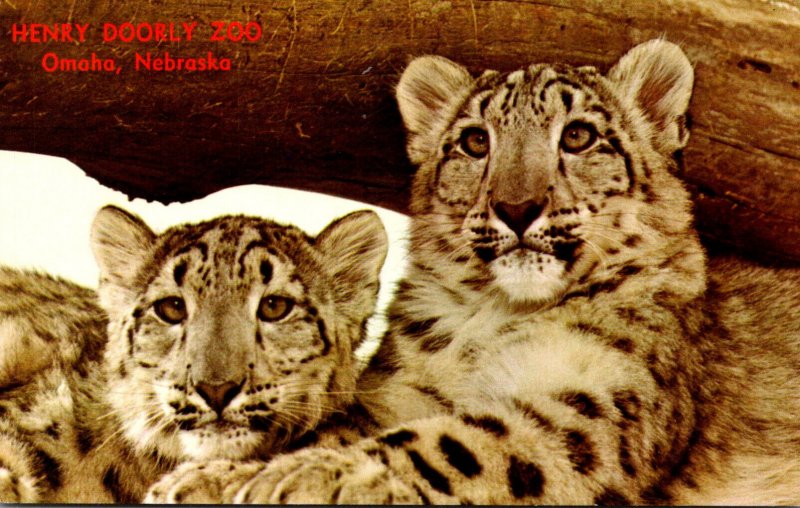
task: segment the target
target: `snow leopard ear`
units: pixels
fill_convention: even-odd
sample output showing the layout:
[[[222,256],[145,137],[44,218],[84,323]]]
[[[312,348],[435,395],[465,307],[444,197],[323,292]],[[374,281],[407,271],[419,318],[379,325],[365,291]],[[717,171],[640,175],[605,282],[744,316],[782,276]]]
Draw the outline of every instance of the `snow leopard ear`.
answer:
[[[352,213],[336,220],[326,227],[316,238],[315,244],[326,258],[326,264],[333,279],[336,302],[350,310],[350,315],[360,321],[366,319],[373,313],[379,287],[379,275],[388,251],[388,238],[382,222],[375,212],[367,210]]]
[[[92,249],[99,268],[101,286],[108,282],[118,286],[128,286],[133,283],[138,270],[142,266],[156,237],[149,227],[138,217],[120,208],[110,205],[102,208],[96,215],[92,224],[90,237]]]
[[[465,68],[444,57],[428,55],[413,59],[403,73],[396,87],[396,96],[403,121],[408,133],[408,153],[412,162],[418,164],[434,150],[435,133],[446,127],[453,112],[452,110],[472,88],[474,80]]]
[[[631,100],[644,116],[655,128],[654,140],[658,148],[669,154],[684,147],[688,141],[689,134],[686,125],[686,114],[691,96],[694,77],[694,72],[691,64],[682,50],[676,45],[661,39],[654,39],[636,46],[623,56],[608,73],[607,78],[618,86],[619,96],[624,100]]]

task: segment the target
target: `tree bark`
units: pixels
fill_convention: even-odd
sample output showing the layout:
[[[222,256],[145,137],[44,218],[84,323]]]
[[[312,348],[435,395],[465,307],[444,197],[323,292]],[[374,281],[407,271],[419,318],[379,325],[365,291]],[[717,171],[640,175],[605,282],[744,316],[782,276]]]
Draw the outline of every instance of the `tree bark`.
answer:
[[[0,5],[0,148],[58,155],[72,160],[100,182],[134,196],[164,202],[189,200],[235,184],[260,183],[312,190],[352,198],[404,212],[412,169],[405,158],[402,128],[391,90],[409,56],[435,52],[460,62],[476,72],[485,68],[509,70],[537,61],[595,65],[605,70],[632,45],[661,35],[681,45],[696,67],[696,85],[691,107],[693,126],[682,175],[696,195],[697,224],[707,241],[773,260],[800,260],[800,104],[800,8],[785,0],[671,0],[658,2],[579,0],[374,0],[188,1],[184,0],[108,1],[4,0]],[[198,22],[193,40],[170,43],[102,41],[102,23]],[[134,71],[135,53],[201,58],[208,53],[231,60],[232,71],[196,73]],[[14,23],[90,23],[85,42],[14,43],[11,30]],[[44,72],[41,59],[48,52],[63,58],[114,58],[123,67],[119,74],[96,72]],[[211,42],[215,20],[259,23],[264,34],[255,42]]]

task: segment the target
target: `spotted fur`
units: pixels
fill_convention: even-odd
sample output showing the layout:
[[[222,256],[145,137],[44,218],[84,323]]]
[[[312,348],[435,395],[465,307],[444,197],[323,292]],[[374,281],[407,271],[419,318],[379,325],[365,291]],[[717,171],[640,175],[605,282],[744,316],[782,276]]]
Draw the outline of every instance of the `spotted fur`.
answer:
[[[358,411],[374,436],[339,449],[311,448],[278,457],[256,472],[230,473],[240,483],[215,501],[335,503],[387,502],[509,504],[797,504],[800,500],[800,314],[797,270],[773,271],[730,260],[708,262],[692,226],[688,193],[673,174],[687,139],[686,118],[694,70],[679,47],[659,39],[634,47],[604,75],[590,67],[539,64],[509,73],[489,71],[474,79],[464,68],[440,56],[414,59],[396,87],[400,110],[408,132],[408,153],[418,168],[412,188],[411,266],[390,309],[390,331],[359,382]],[[160,501],[171,501],[190,465],[162,482]]]
[[[186,460],[266,458],[311,430],[321,419],[346,405],[354,389],[356,368],[353,350],[363,337],[365,321],[373,312],[387,242],[382,224],[373,212],[356,212],[333,223],[314,239],[296,228],[253,217],[227,216],[197,224],[176,226],[157,236],[138,218],[118,208],[106,207],[99,212],[92,227],[92,246],[100,268],[101,279],[98,293],[43,274],[0,268],[0,449],[0,502],[136,503],[158,476]]]

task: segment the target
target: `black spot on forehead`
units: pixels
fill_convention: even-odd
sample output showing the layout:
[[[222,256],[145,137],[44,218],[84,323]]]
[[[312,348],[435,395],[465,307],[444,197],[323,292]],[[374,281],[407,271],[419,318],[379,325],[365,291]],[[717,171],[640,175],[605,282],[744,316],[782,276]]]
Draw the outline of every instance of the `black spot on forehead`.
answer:
[[[492,98],[492,95],[488,95],[482,99],[480,105],[480,111],[481,115],[485,114],[485,112]]]
[[[483,74],[476,79],[474,90],[472,96],[479,95],[489,90],[492,90],[506,81],[507,74],[491,71]]]
[[[141,280],[148,286],[162,271],[165,264],[171,259],[186,256],[182,262],[186,268],[177,268],[170,275],[178,285],[185,283],[187,272],[191,270],[205,275],[206,280],[210,271],[229,270],[232,276],[237,275],[236,270],[240,270],[241,266],[235,266],[238,260],[236,254],[244,240],[256,238],[258,242],[274,252],[280,251],[289,255],[296,253],[298,244],[311,244],[310,237],[294,226],[284,226],[262,218],[239,215],[229,215],[193,224],[185,224],[171,227],[159,235],[155,248],[150,258],[151,262],[143,268]]]
[[[545,113],[544,105],[552,101],[559,101],[569,114],[576,110],[576,98],[579,94],[583,96],[582,103],[590,102],[596,104],[605,102],[607,94],[597,80],[597,75],[566,65],[535,64],[529,67],[491,76],[483,81],[479,80],[462,113],[467,109],[479,111],[480,116],[499,115],[502,125],[510,125],[515,112],[531,109],[537,116]],[[611,117],[609,112],[604,109],[601,113]]]
[[[263,237],[259,239],[249,241],[246,246],[242,249],[238,259],[238,278],[244,278],[247,274],[247,260],[249,255],[256,249],[262,249],[268,254],[274,256],[278,256],[278,252],[274,247],[272,241],[266,240]],[[266,258],[262,258],[259,264],[259,271],[263,281],[265,285],[271,281],[273,269],[271,264]]]
[[[260,265],[260,272],[262,276],[262,280],[264,284],[268,284],[272,277],[272,273],[273,271],[272,266],[269,261],[263,260]]]
[[[571,112],[573,100],[573,96],[570,92],[566,91],[562,91],[561,95],[562,101],[564,105],[567,112]]]
[[[187,268],[187,262],[179,262],[175,267],[173,271],[173,276],[175,283],[179,286],[183,285],[183,280],[185,276]]]
[[[282,240],[283,236],[275,237],[275,230],[294,230],[299,233],[297,229],[291,226],[281,226],[269,220],[239,215],[230,215],[195,224],[187,224],[174,227],[167,230],[159,237],[165,254],[177,255],[195,247],[203,250],[202,244],[205,244],[205,249],[212,248],[235,248],[244,236],[251,235],[255,230],[262,240],[270,243]]]

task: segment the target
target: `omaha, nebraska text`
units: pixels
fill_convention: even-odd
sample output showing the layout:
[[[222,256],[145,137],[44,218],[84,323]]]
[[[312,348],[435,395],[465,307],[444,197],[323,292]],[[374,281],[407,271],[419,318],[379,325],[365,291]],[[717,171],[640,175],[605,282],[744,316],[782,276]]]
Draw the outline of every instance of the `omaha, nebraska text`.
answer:
[[[230,58],[220,58],[209,52],[203,57],[175,57],[166,52],[159,55],[153,55],[148,52],[143,54],[135,53],[134,58],[134,67],[137,72],[172,72],[177,71],[186,72],[231,71],[232,65]],[[113,58],[100,58],[95,53],[91,53],[88,58],[63,58],[52,52],[48,52],[42,57],[41,66],[47,72],[102,72],[119,74],[122,68]]]

